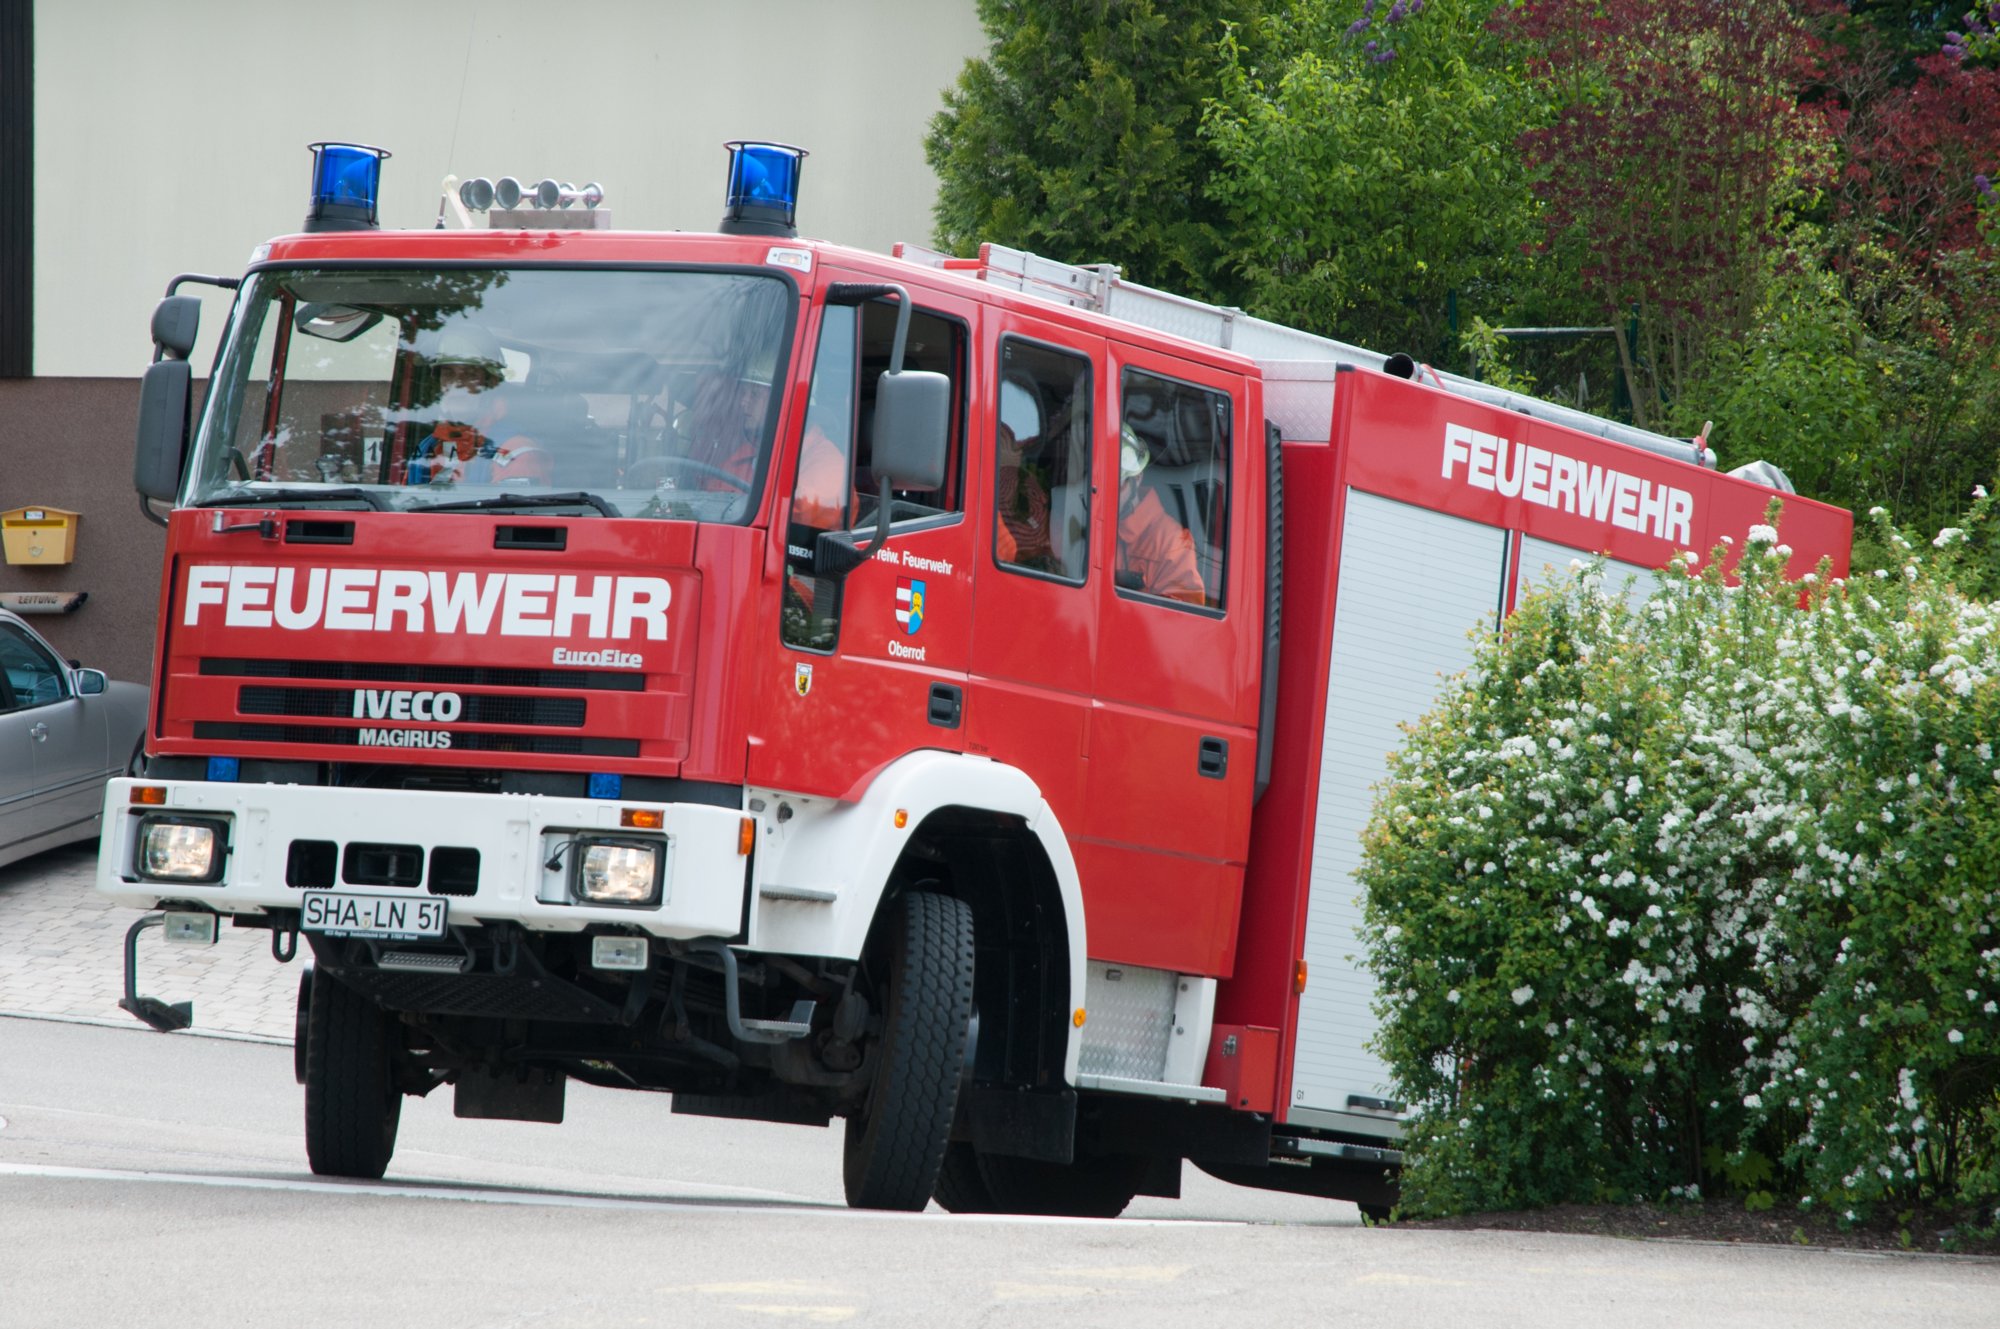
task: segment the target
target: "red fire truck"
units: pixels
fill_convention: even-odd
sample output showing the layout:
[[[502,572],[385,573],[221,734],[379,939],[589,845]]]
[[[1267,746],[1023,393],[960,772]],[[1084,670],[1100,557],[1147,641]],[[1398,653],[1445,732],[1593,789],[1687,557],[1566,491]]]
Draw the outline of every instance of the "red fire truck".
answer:
[[[311,952],[299,989],[296,1063],[314,1172],[373,1178],[390,1165],[402,1099],[450,1085],[458,1116],[559,1122],[567,1081],[669,1093],[673,1111],[817,1125],[845,1118],[845,1194],[855,1206],[1115,1215],[1137,1194],[1178,1195],[1183,1160],[1242,1184],[1392,1204],[1402,1104],[1370,1047],[1372,984],[1357,944],[1356,842],[1387,754],[1525,585],[1593,554],[1643,590],[1678,553],[1744,535],[1779,497],[1796,570],[1848,557],[1849,515],[1710,468],[1698,442],[1666,438],[1070,266],[991,246],[969,261],[903,248],[887,257],[796,236],[798,149],[731,144],[726,218],[715,234],[618,232],[592,190],[467,182],[452,207],[489,211],[483,227],[378,229],[379,150],[317,144],[307,228],[258,248],[243,278],[177,277],[154,318],[135,477],[145,505],[171,504],[145,767],[108,790],[98,889],[148,913],[127,934],[126,1008],[162,1030],[186,1026],[192,1011],[137,992],[140,932],[209,943],[221,922],[269,931],[274,958]],[[193,280],[236,290],[199,419],[190,414]]]

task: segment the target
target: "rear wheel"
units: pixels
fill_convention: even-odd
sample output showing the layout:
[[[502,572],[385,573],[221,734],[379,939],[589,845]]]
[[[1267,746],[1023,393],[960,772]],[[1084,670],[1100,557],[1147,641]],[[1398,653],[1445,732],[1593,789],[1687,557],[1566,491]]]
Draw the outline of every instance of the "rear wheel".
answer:
[[[875,1073],[866,1101],[847,1121],[844,1150],[844,1179],[847,1202],[853,1207],[913,1211],[924,1209],[937,1182],[954,1118],[972,1015],[974,956],[973,912],[962,900],[925,891],[912,891],[901,898],[872,963],[888,985]]]
[[[934,1190],[934,1197],[947,1212],[958,1214],[997,1212],[996,1204],[979,1168],[977,1152],[972,1145],[962,1142],[953,1142],[947,1146]]]
[[[305,1099],[306,1143],[310,1166],[314,1174],[373,1179],[382,1177],[393,1153],[400,1116],[401,1096],[394,1075],[395,1018],[325,972],[314,970],[306,1000]]]

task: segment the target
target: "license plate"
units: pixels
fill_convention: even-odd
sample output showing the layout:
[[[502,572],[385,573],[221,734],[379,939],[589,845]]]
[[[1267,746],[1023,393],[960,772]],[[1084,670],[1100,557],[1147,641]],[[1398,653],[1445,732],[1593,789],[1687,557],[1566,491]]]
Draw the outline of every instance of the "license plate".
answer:
[[[438,899],[363,895],[319,891],[306,894],[303,899],[301,925],[304,930],[332,936],[369,937],[400,940],[441,938],[446,932],[446,902]]]

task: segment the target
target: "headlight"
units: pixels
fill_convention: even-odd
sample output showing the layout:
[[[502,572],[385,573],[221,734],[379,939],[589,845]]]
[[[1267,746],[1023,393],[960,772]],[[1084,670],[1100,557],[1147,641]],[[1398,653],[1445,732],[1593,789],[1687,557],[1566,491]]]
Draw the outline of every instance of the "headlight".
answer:
[[[135,867],[138,877],[155,880],[193,882],[214,882],[221,878],[225,845],[225,826],[222,822],[195,819],[149,816],[142,820],[138,832]]]
[[[663,846],[655,842],[615,841],[584,841],[572,885],[575,898],[581,902],[604,904],[649,905],[658,902],[664,861]]]

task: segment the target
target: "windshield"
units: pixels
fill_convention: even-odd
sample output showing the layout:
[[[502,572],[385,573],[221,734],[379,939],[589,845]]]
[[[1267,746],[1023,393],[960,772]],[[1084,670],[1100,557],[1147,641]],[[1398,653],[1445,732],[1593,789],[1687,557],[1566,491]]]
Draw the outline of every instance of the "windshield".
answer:
[[[714,522],[742,522],[750,516],[767,467],[777,408],[771,384],[787,342],[792,296],[783,279],[759,274],[689,271],[387,268],[266,270],[247,280],[204,418],[184,501],[194,504],[310,503],[408,511],[524,508]]]

